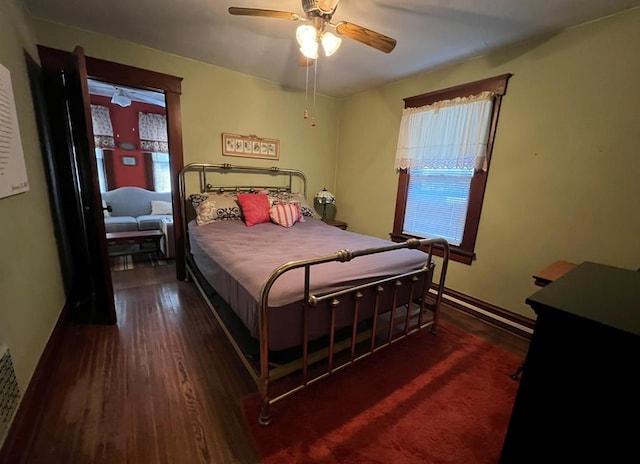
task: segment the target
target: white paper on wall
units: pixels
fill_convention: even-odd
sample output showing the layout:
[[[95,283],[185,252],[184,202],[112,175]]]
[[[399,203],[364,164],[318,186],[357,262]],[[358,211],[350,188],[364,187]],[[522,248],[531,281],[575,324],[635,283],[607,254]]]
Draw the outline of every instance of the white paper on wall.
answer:
[[[10,73],[6,67],[0,65],[0,198],[24,192],[29,190],[29,186],[20,135]]]

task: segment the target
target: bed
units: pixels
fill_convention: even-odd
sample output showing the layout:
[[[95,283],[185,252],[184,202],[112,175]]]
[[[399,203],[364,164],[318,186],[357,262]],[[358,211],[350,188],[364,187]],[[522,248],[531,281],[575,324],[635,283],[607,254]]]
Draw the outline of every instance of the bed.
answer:
[[[411,239],[401,244],[335,228],[316,218],[306,198],[306,176],[299,170],[229,165],[189,164],[179,174],[180,194],[183,206],[186,266],[189,279],[194,281],[257,385],[262,405],[258,421],[264,425],[270,423],[272,404],[299,390],[328,376],[421,329],[436,331],[449,251],[445,239]],[[272,219],[255,223],[247,200],[255,201],[267,198]],[[436,245],[444,251],[437,291],[430,291],[435,269],[433,250]],[[284,207],[293,216],[283,224],[272,212]],[[251,181],[252,185],[239,185],[238,179]]]

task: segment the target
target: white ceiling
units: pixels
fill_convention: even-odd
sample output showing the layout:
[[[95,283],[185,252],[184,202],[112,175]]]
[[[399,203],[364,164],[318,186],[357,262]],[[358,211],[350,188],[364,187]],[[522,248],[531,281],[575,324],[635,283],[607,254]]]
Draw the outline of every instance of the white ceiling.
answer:
[[[340,97],[366,90],[450,62],[487,53],[491,49],[537,36],[550,36],[565,28],[586,22],[640,5],[640,0],[341,0],[332,22],[345,20],[397,39],[395,51],[387,54],[345,37],[341,47],[333,57],[319,57],[317,73],[317,89],[320,94]],[[234,6],[288,11],[304,16],[300,0],[23,0],[34,16],[99,32],[157,49],[277,82],[285,88],[305,89],[306,68],[299,67],[295,31],[299,23],[281,19],[229,15],[227,7]]]

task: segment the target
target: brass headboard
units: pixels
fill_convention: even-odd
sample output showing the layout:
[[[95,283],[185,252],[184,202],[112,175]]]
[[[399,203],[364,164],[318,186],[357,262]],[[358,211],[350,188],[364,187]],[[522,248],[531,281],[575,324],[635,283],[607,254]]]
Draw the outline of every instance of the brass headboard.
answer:
[[[274,167],[239,166],[226,163],[221,164],[192,163],[185,166],[179,173],[179,193],[181,202],[183,235],[185,239],[185,246],[188,247],[187,232],[188,221],[194,219],[195,214],[186,196],[187,185],[186,180],[187,175],[191,173],[198,177],[198,188],[200,193],[224,191],[243,192],[251,192],[257,190],[265,190],[281,192],[285,191],[292,192],[295,179],[302,183],[301,188],[297,188],[294,193],[303,193],[306,199],[307,187],[305,174],[299,170]],[[271,185],[261,181],[254,184],[237,185],[235,184],[223,185],[220,176],[231,173],[239,174],[241,173],[248,174],[269,175],[273,181]],[[276,179],[281,181],[280,185],[276,184]]]

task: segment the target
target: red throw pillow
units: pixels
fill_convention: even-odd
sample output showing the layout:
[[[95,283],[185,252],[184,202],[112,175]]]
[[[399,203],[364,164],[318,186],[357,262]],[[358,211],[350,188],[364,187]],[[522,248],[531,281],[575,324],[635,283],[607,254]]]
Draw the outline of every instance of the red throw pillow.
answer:
[[[301,219],[301,215],[299,206],[297,203],[285,204],[280,203],[270,208],[270,216],[272,221],[277,224],[287,228],[292,226]]]
[[[270,206],[268,198],[266,194],[252,194],[237,194],[237,200],[240,205],[247,226],[251,226],[270,221],[269,212]]]

